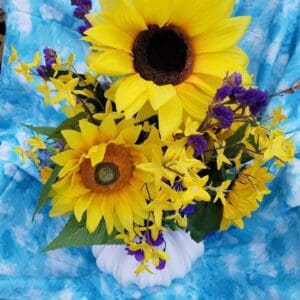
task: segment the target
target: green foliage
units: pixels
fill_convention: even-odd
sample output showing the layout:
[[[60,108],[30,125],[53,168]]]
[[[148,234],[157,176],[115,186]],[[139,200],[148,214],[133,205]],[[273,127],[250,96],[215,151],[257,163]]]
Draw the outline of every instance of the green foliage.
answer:
[[[243,139],[245,135],[247,129],[249,125],[249,122],[247,122],[241,126],[236,132],[236,133],[227,139],[226,143],[227,147],[224,152],[225,156],[229,158],[235,158],[241,150],[243,146],[239,144]]]
[[[220,201],[215,203],[211,202],[198,202],[196,212],[188,217],[188,228],[190,231],[191,236],[194,241],[199,242],[204,239],[204,237],[213,232],[219,230],[220,225],[222,217],[222,205]]]
[[[48,139],[57,140],[64,140],[62,134],[61,136],[61,131],[64,130],[69,129],[78,130],[79,128],[79,121],[87,117],[87,114],[84,112],[82,112],[71,118],[69,118],[64,121],[57,127],[35,127],[30,125],[22,124],[20,125],[22,125],[38,134],[44,135],[48,137]]]
[[[96,231],[91,235],[86,228],[86,217],[83,218],[81,222],[78,222],[73,214],[60,233],[47,247],[41,251],[44,252],[61,248],[70,247],[79,247],[95,245],[101,245],[106,244],[111,245],[124,244],[121,240],[116,239],[117,232],[115,231],[110,235],[107,234],[106,227],[104,221],[101,222]]]
[[[48,195],[51,189],[52,184],[54,184],[61,169],[61,167],[60,166],[56,166],[53,170],[51,175],[47,182],[44,184],[41,190],[37,205],[34,212],[32,219],[33,222],[35,217],[35,216],[38,211],[45,205],[47,204],[49,200],[49,196]]]

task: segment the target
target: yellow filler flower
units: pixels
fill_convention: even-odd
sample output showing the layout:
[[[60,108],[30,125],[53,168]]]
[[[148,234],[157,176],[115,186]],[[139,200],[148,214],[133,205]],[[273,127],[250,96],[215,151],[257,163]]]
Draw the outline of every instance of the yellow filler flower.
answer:
[[[54,162],[63,167],[60,172],[58,181],[53,186],[50,194],[52,198],[52,208],[49,216],[65,215],[74,211],[76,219],[80,221],[85,211],[87,211],[86,227],[91,233],[95,231],[103,217],[109,234],[116,228],[120,232],[126,231],[133,233],[134,224],[143,225],[147,217],[145,196],[142,191],[143,185],[149,181],[149,175],[138,169],[137,164],[148,162],[143,152],[148,152],[145,147],[152,147],[148,142],[147,146],[143,144],[139,145],[135,144],[142,130],[142,126],[135,126],[133,120],[124,120],[116,124],[112,117],[107,116],[102,122],[100,126],[95,125],[85,120],[80,121],[80,132],[72,130],[63,130],[62,134],[67,142],[67,148],[52,158]]]
[[[158,113],[160,132],[163,138],[167,138],[182,124],[184,111],[195,120],[203,120],[216,89],[221,86],[226,73],[238,72],[242,74],[245,84],[251,83],[251,78],[247,72],[248,56],[236,45],[245,33],[250,22],[250,17],[245,16],[231,18],[235,0],[104,0],[100,0],[102,12],[86,15],[93,27],[85,32],[85,40],[91,43],[94,51],[88,55],[88,65],[93,71],[110,76],[125,76],[112,85],[111,89],[106,94],[116,102],[118,111],[123,111],[128,118],[144,108],[150,112],[148,100],[154,111]]]

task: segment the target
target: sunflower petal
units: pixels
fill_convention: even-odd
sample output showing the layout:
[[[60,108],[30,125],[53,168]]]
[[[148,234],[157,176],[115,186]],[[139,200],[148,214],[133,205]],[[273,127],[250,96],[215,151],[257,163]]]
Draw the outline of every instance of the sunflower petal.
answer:
[[[87,158],[90,158],[91,160],[92,167],[96,166],[99,163],[103,161],[105,154],[107,146],[107,144],[102,144],[95,146],[90,149],[88,153]]]
[[[111,76],[125,75],[135,73],[133,66],[133,58],[129,54],[124,51],[120,50],[109,50],[103,53],[98,53],[94,52],[87,55],[87,63],[89,67],[92,71],[106,75]]]
[[[159,108],[158,112],[159,126],[162,139],[166,139],[168,138],[178,129],[182,122],[183,116],[183,106],[181,101],[179,97],[175,95],[175,97],[170,100],[170,101]]]
[[[96,145],[99,139],[99,133],[98,126],[95,125],[88,121],[84,119],[82,120],[80,120],[79,124],[81,132],[82,137],[85,142],[90,146]]]
[[[207,53],[195,56],[195,60],[194,71],[196,73],[201,73],[215,76],[223,79],[229,71],[229,73],[237,72],[242,74],[244,84],[248,84],[252,82],[251,76],[248,74],[247,70],[243,67],[236,61],[235,56],[228,52],[222,52],[218,53]]]
[[[126,51],[126,52],[131,53],[132,49],[132,46],[134,41],[132,37],[128,35],[125,31],[111,24],[103,23],[105,24],[100,24],[90,28],[84,33],[89,37],[91,37],[96,45],[106,46],[108,47]]]
[[[117,106],[117,111],[121,111],[125,109],[136,101],[137,98],[146,91],[146,83],[138,74],[134,74],[134,75],[129,76],[121,82],[121,83],[118,90],[117,89],[115,101]]]
[[[83,139],[81,133],[73,130],[62,130],[61,132],[67,143],[72,149],[76,150],[85,151],[88,147],[88,146]]]
[[[147,82],[148,92],[150,102],[154,110],[158,110],[158,109],[176,95],[176,91],[174,86],[170,84],[168,85],[159,86],[155,84],[152,82]]]
[[[143,17],[148,25],[151,24],[156,24],[161,27],[165,25],[168,21],[170,19],[171,7],[171,1],[169,0],[133,0],[133,2],[138,11]]]
[[[89,232],[92,233],[96,230],[103,216],[102,203],[103,200],[106,200],[101,198],[103,196],[94,195],[96,196],[92,197],[91,202],[87,209],[87,218],[86,225]]]
[[[207,31],[203,33],[192,38],[192,42],[195,53],[196,54],[211,52],[216,52],[225,50],[235,45],[242,37],[245,33],[252,18],[244,16],[246,17],[237,17],[223,20]]]
[[[90,203],[91,197],[87,196],[89,195],[85,195],[81,197],[76,201],[76,203],[74,209],[74,214],[78,222],[80,222],[84,213],[87,209]]]
[[[144,106],[148,99],[148,93],[146,92],[144,92],[136,98],[136,100],[127,107],[124,112],[125,116],[127,119],[130,118],[138,112],[140,111],[143,106]]]
[[[56,155],[51,157],[52,162],[53,161],[60,166],[64,166],[69,160],[78,159],[79,161],[81,154],[81,152],[80,151],[71,149],[72,150],[67,150],[57,154]]]
[[[197,120],[202,120],[205,118],[208,108],[208,107],[212,100],[212,97],[210,97],[206,95],[192,85],[191,84],[183,83],[177,87],[178,94],[184,104],[184,108],[188,114]]]
[[[234,8],[235,0],[194,0],[186,4],[186,0],[179,0],[172,4],[173,11],[171,14],[171,18],[169,22],[179,27],[184,29],[187,34],[192,37],[197,35],[205,31],[214,26],[217,22],[230,16]]]

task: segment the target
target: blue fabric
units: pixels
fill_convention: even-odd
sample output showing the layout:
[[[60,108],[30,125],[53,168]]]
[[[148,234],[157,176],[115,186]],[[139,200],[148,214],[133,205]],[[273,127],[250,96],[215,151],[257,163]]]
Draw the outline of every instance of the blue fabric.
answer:
[[[24,142],[29,133],[18,123],[29,123],[35,125],[54,125],[62,119],[62,115],[53,108],[45,108],[41,98],[35,91],[33,86],[24,82],[21,77],[16,75],[7,64],[10,43],[15,45],[24,61],[30,61],[35,51],[40,51],[46,46],[54,48],[66,57],[70,52],[75,52],[77,57],[77,68],[82,70],[87,46],[76,32],[76,28],[79,24],[73,17],[69,0],[5,0],[3,4],[5,9],[8,28],[3,68],[1,77],[0,104],[0,299],[7,299],[208,299],[300,299],[300,258],[299,254],[300,242],[300,176],[299,127],[300,123],[299,108],[299,94],[273,99],[269,108],[282,104],[287,115],[286,130],[294,136],[297,144],[297,158],[294,165],[284,169],[272,185],[273,194],[265,199],[259,211],[253,214],[253,218],[246,221],[246,227],[244,231],[234,228],[209,238],[205,242],[205,255],[195,263],[191,272],[183,280],[177,280],[168,288],[155,287],[150,289],[140,290],[134,286],[124,289],[118,285],[112,277],[98,271],[89,248],[61,250],[42,254],[38,251],[51,240],[66,221],[62,218],[50,219],[47,215],[48,208],[43,209],[37,216],[35,223],[31,224],[31,218],[41,185],[38,181],[35,168],[29,164],[24,166],[12,151],[13,147]],[[252,15],[253,22],[241,45],[247,52],[251,58],[250,70],[255,74],[255,81],[260,87],[273,91],[289,86],[300,78],[300,0],[238,0],[235,15]]]

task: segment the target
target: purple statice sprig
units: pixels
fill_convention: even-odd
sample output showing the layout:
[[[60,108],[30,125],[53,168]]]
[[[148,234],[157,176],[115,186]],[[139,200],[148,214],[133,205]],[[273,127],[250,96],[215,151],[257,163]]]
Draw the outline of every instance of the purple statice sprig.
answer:
[[[195,151],[195,156],[197,157],[203,154],[207,149],[207,142],[205,138],[200,134],[196,135],[192,135],[188,137],[188,141],[187,143],[188,145],[193,147]]]
[[[86,17],[86,14],[88,14],[92,8],[92,1],[90,0],[71,0],[71,5],[76,6],[74,10],[73,15],[77,18],[83,21],[83,24],[78,27],[77,30],[80,34],[84,35],[84,32],[92,26],[91,24]]]
[[[226,106],[220,105],[215,105],[212,109],[210,113],[211,117],[215,118],[218,122],[218,127],[224,129],[230,128],[232,124],[234,121],[234,113],[231,108]]]
[[[54,71],[52,67],[52,65],[56,63],[57,61],[57,54],[55,50],[47,47],[46,46],[43,50],[44,59],[45,63],[44,65],[40,65],[37,69],[37,74],[38,72],[39,76],[45,80],[48,80],[49,78],[49,74],[52,74]]]

